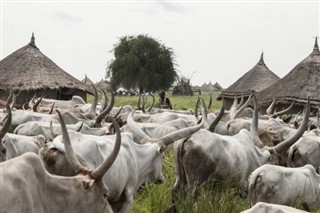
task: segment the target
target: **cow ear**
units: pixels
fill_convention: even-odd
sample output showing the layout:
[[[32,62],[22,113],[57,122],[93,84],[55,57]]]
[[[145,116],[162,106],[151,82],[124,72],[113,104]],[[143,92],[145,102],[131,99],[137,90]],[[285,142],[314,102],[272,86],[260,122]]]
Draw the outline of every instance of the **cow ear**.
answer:
[[[84,180],[82,181],[83,187],[85,190],[89,190],[93,187],[94,181],[95,180]]]
[[[163,153],[165,149],[165,146],[163,145],[162,144],[159,148],[159,153]]]

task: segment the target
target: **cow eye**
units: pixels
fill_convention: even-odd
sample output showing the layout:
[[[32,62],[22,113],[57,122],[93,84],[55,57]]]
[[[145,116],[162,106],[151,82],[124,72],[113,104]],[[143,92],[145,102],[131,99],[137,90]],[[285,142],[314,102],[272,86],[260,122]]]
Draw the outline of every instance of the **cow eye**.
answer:
[[[4,148],[1,152],[4,154],[6,154],[6,149]]]
[[[104,199],[108,199],[109,195],[108,193],[103,193],[103,195]]]

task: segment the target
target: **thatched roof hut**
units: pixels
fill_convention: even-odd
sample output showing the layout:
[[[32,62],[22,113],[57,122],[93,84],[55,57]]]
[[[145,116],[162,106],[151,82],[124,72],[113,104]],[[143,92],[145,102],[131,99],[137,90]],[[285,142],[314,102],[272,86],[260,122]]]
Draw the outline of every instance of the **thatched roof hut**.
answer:
[[[205,83],[200,87],[202,91],[206,91],[221,92],[223,90],[222,86],[216,82],[215,84],[212,84],[211,81],[207,84]]]
[[[239,99],[243,93],[244,98],[248,98],[252,90],[259,92],[273,84],[279,80],[280,78],[269,69],[266,65],[263,58],[263,54],[262,52],[260,59],[257,64],[234,83],[226,89],[218,96],[218,100],[221,100],[221,95],[223,95],[225,99],[226,108],[230,108],[233,102],[234,98],[235,94]]]
[[[295,108],[294,112],[300,111],[307,100],[307,97],[310,96],[310,102],[314,107],[318,107],[320,104],[320,53],[316,37],[313,50],[310,55],[309,55],[292,69],[289,73],[280,80],[271,86],[262,91],[257,96],[261,110],[265,109],[272,101],[273,97],[276,97],[277,108],[283,108],[287,106],[293,102],[295,102]]]
[[[48,98],[68,100],[74,95],[80,95],[85,101],[87,93],[92,89],[63,70],[39,50],[35,43],[35,38],[33,34],[32,35],[30,43],[17,50],[0,61],[0,99],[5,101],[10,89],[17,93],[20,92],[17,102],[19,105],[29,101],[35,93],[40,96],[44,93],[45,97]]]

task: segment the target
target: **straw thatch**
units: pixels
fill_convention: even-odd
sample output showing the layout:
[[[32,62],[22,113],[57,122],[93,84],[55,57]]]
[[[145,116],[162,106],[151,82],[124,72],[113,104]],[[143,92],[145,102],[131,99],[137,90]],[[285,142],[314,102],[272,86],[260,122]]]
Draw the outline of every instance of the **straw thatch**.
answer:
[[[314,48],[311,54],[298,64],[285,76],[280,80],[271,86],[262,91],[257,96],[259,103],[260,107],[264,108],[268,106],[271,102],[274,96],[276,97],[277,105],[286,105],[291,104],[294,100],[296,107],[301,106],[305,104],[309,95],[310,97],[310,102],[314,107],[318,107],[320,104],[320,52],[318,46],[317,40],[316,38]]]
[[[266,65],[263,58],[263,54],[262,52],[260,59],[257,64],[234,83],[226,89],[218,96],[218,100],[221,100],[221,96],[223,95],[225,99],[227,107],[225,108],[229,108],[233,101],[235,95],[240,98],[243,93],[244,98],[248,98],[252,90],[256,92],[259,92],[273,84],[279,80],[280,78],[269,69]]]
[[[205,83],[199,88],[203,91],[208,91],[221,92],[223,89],[221,85],[216,82],[215,84],[212,84],[211,81],[207,84]]]
[[[4,100],[9,88],[20,93],[17,102],[23,103],[27,101],[36,93],[40,96],[43,92],[46,98],[64,99],[68,99],[75,95],[79,95],[86,100],[86,93],[91,92],[89,87],[66,72],[59,67],[55,63],[42,53],[36,45],[33,33],[30,43],[17,50],[0,61],[0,99]]]

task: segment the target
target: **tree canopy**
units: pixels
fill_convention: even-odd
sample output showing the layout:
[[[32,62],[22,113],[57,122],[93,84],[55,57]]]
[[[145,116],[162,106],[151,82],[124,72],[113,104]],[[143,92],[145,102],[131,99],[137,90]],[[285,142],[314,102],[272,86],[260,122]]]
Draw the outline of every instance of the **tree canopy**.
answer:
[[[114,88],[120,85],[127,89],[138,88],[140,93],[144,91],[148,91],[167,90],[174,82],[177,76],[174,61],[174,54],[171,48],[167,48],[157,40],[146,35],[140,35],[136,36],[125,36],[120,38],[118,43],[114,45],[113,53],[115,58],[110,61],[107,70],[107,77],[110,77],[111,86]]]

